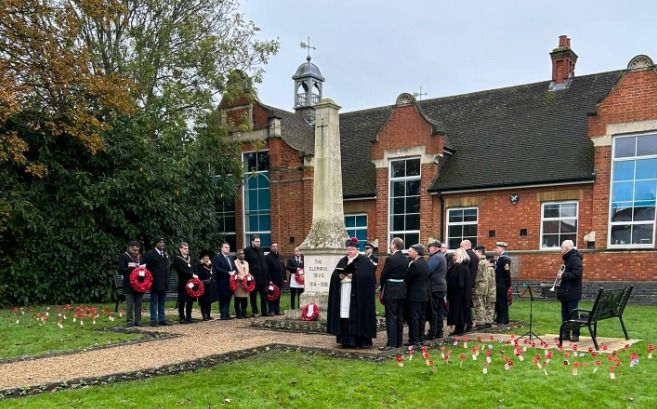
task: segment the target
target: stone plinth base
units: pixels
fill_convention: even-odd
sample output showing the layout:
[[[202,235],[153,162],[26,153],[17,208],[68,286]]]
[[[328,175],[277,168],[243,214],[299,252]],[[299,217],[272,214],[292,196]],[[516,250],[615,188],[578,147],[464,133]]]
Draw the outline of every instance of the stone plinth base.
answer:
[[[326,333],[326,320],[308,321],[303,321],[299,320],[298,317],[291,319],[273,319],[260,321],[256,320],[251,323],[252,326],[273,330],[290,332],[311,333]]]
[[[327,310],[328,300],[328,293],[307,293],[303,292],[300,297],[300,306],[302,307],[308,304],[315,303],[319,308],[320,312],[320,316],[325,316]]]

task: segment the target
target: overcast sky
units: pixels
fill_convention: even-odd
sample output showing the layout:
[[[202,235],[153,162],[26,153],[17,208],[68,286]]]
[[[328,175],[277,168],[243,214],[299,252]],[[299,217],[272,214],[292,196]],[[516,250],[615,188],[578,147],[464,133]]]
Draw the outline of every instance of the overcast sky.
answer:
[[[263,103],[291,111],[293,104],[293,75],[297,67],[305,61],[306,51],[298,45],[308,37],[317,50],[311,51],[312,59],[326,79],[323,96],[335,99],[344,112],[392,104],[401,92],[426,92],[423,99],[447,96],[547,80],[551,79],[551,63],[548,53],[558,45],[558,35],[567,34],[571,39],[571,47],[579,56],[576,67],[576,76],[627,68],[630,58],[645,53],[657,63],[657,1],[649,0],[491,1],[407,0],[403,1],[367,0],[241,0],[244,15],[262,29],[258,36],[262,39],[278,38],[281,44],[280,51],[265,68],[264,82],[258,85],[258,96]]]

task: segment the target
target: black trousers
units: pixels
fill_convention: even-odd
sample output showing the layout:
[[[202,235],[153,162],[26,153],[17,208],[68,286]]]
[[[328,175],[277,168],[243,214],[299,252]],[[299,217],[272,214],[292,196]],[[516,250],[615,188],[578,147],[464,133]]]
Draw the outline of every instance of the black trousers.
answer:
[[[385,310],[386,325],[387,339],[388,337],[387,346],[398,348],[402,346],[403,340],[404,307],[405,301],[404,299],[397,299],[393,300],[384,300]]]
[[[302,307],[300,304],[300,295],[304,292],[304,288],[294,288],[290,287],[291,301],[291,309],[295,309],[295,305],[298,304],[300,309]]]
[[[429,302],[427,304],[427,319],[429,323],[429,330],[427,336],[429,338],[442,338],[443,334],[444,316],[444,309],[443,305],[445,293],[444,291],[440,291],[436,292],[432,292]]]
[[[211,315],[211,303],[206,301],[199,301],[200,309],[204,320],[210,319]]]
[[[260,294],[260,304],[263,316],[268,315],[268,303],[266,297],[266,284],[257,284],[254,290],[249,294],[252,314],[258,314],[259,312],[257,304],[257,294]]]
[[[508,304],[507,293],[507,289],[498,287],[496,290],[496,301],[495,305],[496,319],[496,323],[501,324],[508,324],[509,322]]]
[[[410,309],[409,314],[409,344],[415,344],[419,343],[423,341],[425,318],[426,302],[409,302]]]
[[[567,321],[570,317],[570,311],[578,308],[578,300],[560,300],[561,304],[561,308],[562,322]],[[572,329],[572,335],[578,337],[579,337],[580,333],[580,327],[575,325]],[[566,327],[564,333],[564,337],[569,338],[570,336],[570,328]],[[571,318],[577,319],[580,317],[576,315]]]
[[[230,316],[230,312],[229,307],[232,296],[233,295],[229,295],[227,296],[220,296],[219,299],[219,304],[220,318],[229,318]]]
[[[193,301],[191,300],[187,300],[189,301],[179,302],[178,305],[179,319],[182,320],[191,321],[192,319],[191,314],[193,305]]]
[[[234,302],[235,315],[239,318],[243,318],[246,316],[247,304],[247,297],[235,297]]]
[[[271,314],[279,314],[280,312],[280,296],[277,300],[273,301],[268,301],[268,306],[270,315]]]

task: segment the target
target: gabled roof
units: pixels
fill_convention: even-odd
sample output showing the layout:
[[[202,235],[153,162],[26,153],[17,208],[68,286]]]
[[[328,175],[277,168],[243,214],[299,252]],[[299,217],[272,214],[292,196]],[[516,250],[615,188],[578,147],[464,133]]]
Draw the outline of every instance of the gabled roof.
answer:
[[[596,104],[608,93],[624,71],[615,71],[574,78],[569,88],[558,91],[548,91],[550,81],[427,100],[418,102],[424,114],[441,125],[448,141],[447,145],[455,153],[446,161],[439,176],[428,190],[436,192],[592,180],[593,176],[593,146],[587,135],[589,113],[595,112]],[[365,165],[370,162],[370,152],[365,143],[374,140],[392,107],[378,108],[340,114],[343,158],[343,173],[345,165],[361,164],[353,169],[349,177],[374,182],[374,167]],[[361,186],[353,190],[345,190],[345,197],[374,195],[376,188],[373,182],[368,188]]]
[[[429,190],[437,192],[555,183],[589,181],[593,179],[593,146],[587,135],[589,113],[595,112],[597,103],[610,91],[624,71],[618,71],[575,77],[567,90],[549,91],[549,81],[420,101],[418,103],[422,113],[431,122],[438,125],[445,134],[446,147],[454,151]],[[395,106],[386,106],[340,114],[340,123],[343,187],[344,198],[370,197],[376,195],[375,167],[371,161],[371,144]],[[314,154],[314,129],[301,115],[267,106],[273,116],[281,117],[283,140],[293,148],[308,154]]]

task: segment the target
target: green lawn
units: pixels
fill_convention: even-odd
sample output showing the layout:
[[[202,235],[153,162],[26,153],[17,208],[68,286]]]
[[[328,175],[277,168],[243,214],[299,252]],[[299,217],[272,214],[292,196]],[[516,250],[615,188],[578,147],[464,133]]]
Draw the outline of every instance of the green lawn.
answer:
[[[60,352],[144,338],[139,334],[130,334],[111,331],[112,327],[125,326],[125,319],[113,314],[114,321],[109,320],[106,312],[110,305],[96,306],[99,314],[94,325],[92,317],[84,316],[82,326],[78,318],[73,322],[75,306],[69,311],[61,310],[62,317],[58,319],[57,307],[50,307],[50,312],[43,307],[26,308],[22,311],[0,310],[0,359],[7,359],[25,356],[34,356],[54,352]],[[37,315],[44,317],[48,311],[47,320],[37,321]],[[57,326],[59,321],[63,327]],[[103,308],[105,313],[100,313]]]
[[[536,352],[544,361],[543,351],[528,350],[522,362],[515,358],[510,347],[493,342],[493,361],[486,376],[482,373],[483,353],[475,362],[462,346],[446,345],[446,351],[452,350],[450,365],[441,361],[439,351],[433,348],[429,350],[432,359],[437,361],[435,373],[418,354],[399,368],[393,357],[381,363],[341,359],[287,352],[269,352],[262,355],[180,375],[160,377],[102,387],[96,387],[45,394],[13,400],[0,401],[0,408],[213,408],[221,406],[260,408],[288,407],[303,408],[360,408],[383,407],[420,408],[657,408],[657,390],[654,386],[654,374],[657,370],[657,358],[647,359],[647,343],[655,343],[657,333],[651,319],[657,312],[657,306],[630,306],[626,310],[625,318],[631,337],[645,340],[618,355],[623,365],[616,369],[617,380],[609,380],[609,363],[604,357],[598,373],[593,373],[594,357],[569,357],[570,366],[563,366],[563,353],[556,353],[547,368],[548,376],[531,363]],[[559,320],[559,303],[551,301],[538,301],[533,305],[537,333],[557,333]],[[620,336],[622,332],[616,319],[600,324],[598,331],[601,336]],[[511,308],[511,318],[527,320],[528,302],[517,300]],[[631,352],[637,352],[640,364],[632,369],[629,364]],[[503,355],[512,357],[514,364],[510,370],[504,370]],[[573,376],[572,370],[575,361],[580,361],[579,376]],[[466,354],[463,366],[459,366],[461,352]],[[519,335],[527,329],[520,328],[514,331]]]
[[[399,368],[393,359],[378,363],[306,355],[299,353],[271,353],[181,375],[155,378],[115,385],[45,394],[16,400],[0,401],[0,408],[213,408],[224,406],[252,408],[367,408],[378,407],[425,408],[657,408],[657,392],[650,381],[657,366],[657,361],[644,359],[636,368],[622,367],[616,380],[610,381],[606,364],[594,375],[591,367],[580,369],[580,374],[575,376],[557,360],[550,365],[547,376],[528,361],[518,363],[509,371],[504,370],[500,357],[496,357],[487,376],[482,373],[482,361],[465,360],[464,365],[439,363],[435,372],[419,357]]]

